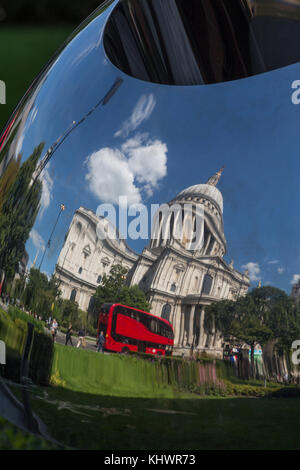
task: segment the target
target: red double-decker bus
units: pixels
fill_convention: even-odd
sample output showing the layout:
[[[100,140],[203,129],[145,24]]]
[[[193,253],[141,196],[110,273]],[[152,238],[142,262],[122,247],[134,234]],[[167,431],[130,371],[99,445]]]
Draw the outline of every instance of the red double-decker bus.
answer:
[[[174,338],[173,327],[168,321],[151,314],[138,309],[118,304],[103,304],[99,313],[97,333],[99,337],[101,330],[105,337],[105,342],[104,349],[108,351],[120,352],[125,353],[130,351],[143,352],[148,354],[161,355],[171,355],[173,350]]]

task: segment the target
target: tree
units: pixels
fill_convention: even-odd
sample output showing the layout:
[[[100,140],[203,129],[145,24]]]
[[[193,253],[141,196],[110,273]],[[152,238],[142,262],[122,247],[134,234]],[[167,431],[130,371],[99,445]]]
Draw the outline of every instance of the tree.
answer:
[[[20,153],[16,161],[14,158],[11,159],[0,180],[0,212],[1,214],[3,204],[6,198],[6,194],[7,194],[16,177],[19,170],[20,165],[22,156]]]
[[[289,350],[293,340],[300,338],[300,309],[298,304],[282,290],[271,286],[265,286],[265,287],[253,289],[250,293],[256,303],[259,302],[264,302],[265,306],[264,313],[264,323],[271,329],[273,342],[276,343],[278,348]]]
[[[125,284],[126,282],[127,269],[119,265],[114,265],[111,269],[109,275],[104,275],[101,283],[94,294],[93,311],[92,313],[96,314],[99,310],[102,304],[107,303],[121,303],[126,305],[144,310],[149,310],[150,306],[143,291],[137,286],[130,287]]]
[[[285,292],[274,287],[268,286],[260,288],[255,288],[245,296],[239,298],[235,301],[224,300],[211,304],[206,310],[206,318],[205,322],[206,328],[211,329],[213,321],[216,327],[221,333],[225,340],[232,341],[238,340],[247,343],[251,349],[251,367],[253,375],[254,373],[254,349],[256,344],[264,345],[271,340],[290,347],[291,343],[291,333],[296,334],[299,330],[300,323],[299,310]]]
[[[30,310],[39,315],[44,319],[48,318],[49,316],[53,316],[53,309],[61,294],[59,287],[59,282],[53,275],[49,281],[48,277],[37,269],[31,268],[23,297],[24,303],[27,309]]]
[[[44,142],[39,145],[35,148],[31,156],[24,162],[12,183],[3,193],[3,199],[0,203],[1,208],[0,219],[0,266],[5,273],[5,284],[13,279],[15,274],[18,270],[19,263],[25,251],[25,246],[31,230],[35,222],[38,212],[42,192],[42,183],[37,179],[33,181],[33,175],[44,146]]]
[[[15,280],[14,291],[13,293],[14,303],[16,302],[16,299],[22,299],[25,287],[25,279],[26,278],[22,277]]]
[[[77,325],[78,315],[79,312],[78,303],[71,300],[64,299],[61,304],[61,308],[62,322],[64,326],[68,326],[66,325],[71,322],[76,329]]]
[[[133,307],[138,308],[145,311],[149,311],[150,309],[150,305],[145,296],[144,292],[136,285],[132,286],[133,287],[124,286],[121,290],[119,298],[119,302],[130,307]]]

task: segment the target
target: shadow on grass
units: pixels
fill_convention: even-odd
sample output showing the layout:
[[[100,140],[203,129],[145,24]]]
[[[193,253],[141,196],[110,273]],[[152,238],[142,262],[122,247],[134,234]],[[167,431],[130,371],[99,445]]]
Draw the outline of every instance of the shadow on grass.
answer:
[[[48,427],[49,434],[66,445],[79,449],[125,450],[169,450],[236,449],[300,449],[300,430],[298,424],[300,413],[300,397],[293,400],[278,399],[218,398],[201,398],[191,395],[191,398],[134,398],[96,395],[73,391],[58,387],[38,388],[32,394],[31,401],[33,409],[44,421]]]

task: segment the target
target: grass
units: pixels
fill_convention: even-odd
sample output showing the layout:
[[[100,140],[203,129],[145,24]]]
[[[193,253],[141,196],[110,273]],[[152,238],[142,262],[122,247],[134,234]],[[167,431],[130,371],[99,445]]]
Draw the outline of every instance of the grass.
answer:
[[[235,396],[207,396],[189,392],[188,387],[184,388],[169,383],[164,373],[160,371],[160,375],[152,374],[158,367],[163,370],[164,366],[131,356],[105,355],[56,345],[53,367],[53,385],[49,387],[32,387],[31,402],[33,409],[47,425],[49,434],[65,446],[79,449],[98,450],[173,450],[232,449],[240,450],[267,449],[300,449],[300,430],[298,426],[300,411],[300,389],[295,387],[284,389],[290,393],[277,394],[283,389],[281,384],[268,384],[266,389],[260,381],[244,382],[225,378],[226,390],[231,392]],[[297,391],[294,398],[282,398],[286,396],[293,396],[289,391]],[[14,387],[13,391],[18,395],[21,389]],[[264,399],[252,397],[264,395]],[[250,399],[241,395],[251,395]],[[192,364],[186,363],[187,368]]]
[[[58,448],[47,441],[31,434],[26,433],[22,431],[15,426],[0,417],[0,450],[33,450],[31,449],[39,450],[54,450]]]
[[[51,58],[54,53],[67,38],[74,28],[68,24],[68,26],[30,27],[8,27],[2,26],[0,32],[0,42],[2,46],[2,50],[0,66],[0,79],[6,82],[7,104],[0,107],[0,132],[9,118],[14,109],[36,76]]]
[[[205,398],[184,394],[175,398],[135,398],[75,392],[61,387],[34,388],[31,401],[34,410],[47,424],[49,433],[59,441],[70,447],[79,449],[126,450],[179,450],[228,449],[243,450],[266,449],[300,449],[300,430],[298,424],[300,412],[300,399],[234,398]]]

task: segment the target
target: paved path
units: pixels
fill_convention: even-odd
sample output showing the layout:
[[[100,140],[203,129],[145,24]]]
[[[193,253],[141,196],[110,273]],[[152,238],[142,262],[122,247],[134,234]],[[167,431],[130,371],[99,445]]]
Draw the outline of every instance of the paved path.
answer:
[[[5,384],[0,379],[0,416],[1,416],[20,428],[25,431],[28,431],[26,418],[23,406],[14,396],[9,390]]]
[[[86,339],[86,348],[84,349],[95,351],[96,353],[96,346],[95,348],[96,342],[96,340]],[[58,330],[57,337],[57,343],[63,345],[65,345],[65,341],[66,335],[59,331]],[[72,336],[72,343],[75,348],[78,342],[78,338],[76,336]],[[70,343],[68,343],[68,347],[71,347]]]
[[[0,416],[16,426],[25,432],[37,435],[46,439],[59,446],[61,446],[61,444],[52,438],[48,434],[46,425],[42,421],[36,414],[31,412],[31,427],[29,427],[28,415],[26,413],[23,405],[15,396],[10,390],[5,380],[0,377]],[[21,389],[23,387],[19,385],[14,383],[15,386],[20,386]]]

